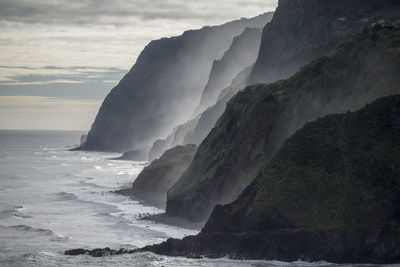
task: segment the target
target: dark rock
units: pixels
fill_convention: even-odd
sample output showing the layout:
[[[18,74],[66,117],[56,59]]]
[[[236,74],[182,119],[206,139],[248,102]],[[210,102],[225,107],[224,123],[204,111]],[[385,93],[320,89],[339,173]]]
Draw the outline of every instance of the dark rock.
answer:
[[[88,254],[89,251],[85,249],[79,248],[81,249],[76,249],[68,250],[63,253],[66,255],[73,255],[73,256],[77,255]]]
[[[87,254],[93,257],[102,257],[116,255],[127,254],[131,254],[139,251],[141,251],[137,249],[133,250],[129,250],[122,248],[118,250],[111,249],[108,247],[104,248],[98,248],[91,250],[80,249],[76,249],[65,251],[64,255],[71,255],[75,256],[76,255]]]
[[[167,190],[177,181],[188,166],[192,160],[198,146],[189,144],[185,146],[177,146],[166,151],[159,159],[155,159],[149,166],[145,167],[135,180],[132,188],[135,190],[141,190],[155,192],[161,192],[166,195]]]

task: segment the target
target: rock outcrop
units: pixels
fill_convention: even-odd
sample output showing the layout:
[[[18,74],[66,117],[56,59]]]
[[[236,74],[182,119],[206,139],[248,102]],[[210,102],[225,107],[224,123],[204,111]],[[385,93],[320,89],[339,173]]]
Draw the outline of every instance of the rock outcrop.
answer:
[[[192,160],[198,146],[189,144],[185,146],[177,146],[166,151],[159,159],[155,159],[149,166],[145,167],[135,180],[132,187],[133,191],[138,190],[161,193],[166,195],[167,191],[180,177],[186,169]]]

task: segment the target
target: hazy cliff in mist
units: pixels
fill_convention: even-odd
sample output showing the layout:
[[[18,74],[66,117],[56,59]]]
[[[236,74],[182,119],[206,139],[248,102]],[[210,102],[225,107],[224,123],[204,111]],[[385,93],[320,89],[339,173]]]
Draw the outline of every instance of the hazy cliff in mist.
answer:
[[[129,72],[109,94],[104,101],[91,128],[86,141],[82,148],[88,150],[125,151],[145,147],[152,144],[157,138],[165,136],[177,125],[188,120],[194,111],[209,77],[210,71],[214,60],[221,58],[231,44],[234,37],[240,34],[248,27],[263,27],[271,14],[265,14],[251,19],[242,19],[219,26],[205,27],[199,30],[187,31],[180,36],[162,39],[150,42],[139,56],[135,64]]]
[[[303,68],[291,79],[274,83],[269,85],[261,84],[252,86],[237,94],[229,103],[225,111],[209,134],[199,147],[192,163],[180,179],[168,192],[167,214],[183,216],[195,220],[205,220],[216,204],[228,203],[236,198],[245,187],[251,183],[257,174],[261,165],[275,154],[284,140],[307,122],[327,114],[357,109],[379,97],[399,93],[400,77],[398,73],[400,66],[398,35],[398,29],[377,29],[365,31],[350,41],[339,46],[333,55],[321,58]]]
[[[151,160],[157,158],[167,149],[177,145],[188,144],[200,144],[209,131],[214,125],[216,121],[215,115],[217,118],[222,114],[223,110],[218,109],[213,118],[209,118],[209,115],[203,115],[202,113],[207,107],[212,106],[217,102],[219,96],[223,90],[231,84],[233,78],[245,68],[254,63],[257,58],[260,45],[262,28],[246,28],[243,33],[234,38],[230,46],[221,59],[214,61],[209,75],[208,81],[202,93],[199,103],[191,120],[174,128],[167,138],[158,140],[154,143],[150,155]],[[272,13],[269,13],[266,23],[272,18]],[[225,107],[226,102],[221,106]]]
[[[204,90],[203,90],[199,105],[197,108],[196,113],[200,113],[216,102],[218,97],[222,90],[231,84],[233,78],[241,71],[256,61],[260,47],[262,28],[246,28],[244,32],[238,36],[234,38],[230,48],[226,51],[221,59],[214,62],[210,73],[208,82]],[[270,16],[272,19],[272,14]]]

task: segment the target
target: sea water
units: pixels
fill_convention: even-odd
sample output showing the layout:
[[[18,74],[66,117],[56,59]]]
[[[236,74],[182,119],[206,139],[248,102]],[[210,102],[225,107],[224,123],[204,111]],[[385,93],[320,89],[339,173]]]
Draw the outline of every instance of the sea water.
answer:
[[[312,263],[299,262],[287,263],[276,261],[234,261],[226,259],[191,259],[161,256],[150,253],[139,253],[95,258],[87,255],[73,256],[64,256],[64,250],[82,248],[90,249],[108,247],[115,249],[123,248],[132,249],[161,242],[170,237],[179,238],[198,233],[194,230],[160,224],[142,219],[144,215],[163,213],[162,209],[145,205],[138,201],[113,193],[116,190],[129,187],[147,162],[112,160],[121,154],[74,151],[68,151],[80,138],[81,132],[31,131],[0,131],[0,266],[286,266],[313,266],[317,265],[332,266],[327,262]]]

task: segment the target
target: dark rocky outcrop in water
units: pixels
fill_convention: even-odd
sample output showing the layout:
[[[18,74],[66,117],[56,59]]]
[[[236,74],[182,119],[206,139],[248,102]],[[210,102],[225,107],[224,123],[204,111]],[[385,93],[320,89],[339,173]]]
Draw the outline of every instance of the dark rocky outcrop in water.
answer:
[[[129,72],[109,94],[105,99],[92,126],[87,139],[81,149],[90,150],[117,151],[122,152],[143,147],[150,146],[154,140],[167,135],[174,127],[187,120],[194,111],[208,78],[213,61],[221,57],[231,44],[234,37],[240,34],[248,27],[263,27],[271,16],[270,14],[264,14],[254,18],[237,20],[220,26],[206,27],[199,30],[188,31],[177,37],[165,38],[150,42],[139,56],[135,64]]]
[[[380,97],[399,93],[400,75],[398,75],[400,67],[400,29],[392,26],[382,27],[377,25],[365,30],[350,41],[340,45],[332,55],[321,58],[304,67],[292,78],[267,85],[261,84],[251,86],[237,94],[229,103],[224,113],[210,133],[198,149],[193,161],[177,183],[168,191],[167,214],[175,216],[181,216],[194,220],[205,220],[216,205],[230,203],[253,181],[259,171],[260,166],[272,157],[287,138],[306,123],[324,115],[358,109]]]
[[[172,256],[219,257],[227,256],[238,259],[259,259],[293,261],[299,260],[316,261],[323,260],[340,263],[400,263],[400,94],[380,99],[357,112],[342,114],[330,115],[307,124],[287,140],[272,160],[264,164],[255,181],[232,203],[224,206],[218,205],[213,211],[207,223],[199,235],[186,237],[182,240],[170,239],[162,244],[145,247],[144,250]],[[395,48],[390,44],[399,43],[400,34],[387,39],[388,43],[380,43],[389,50],[394,49],[399,53],[399,47]],[[274,110],[285,95],[275,95],[276,91],[269,97],[268,104],[275,104],[270,108]],[[381,35],[385,33],[379,31],[365,33]],[[397,66],[391,70],[397,72],[400,68]],[[308,71],[316,69],[311,66]],[[386,88],[384,82],[381,88]]]

